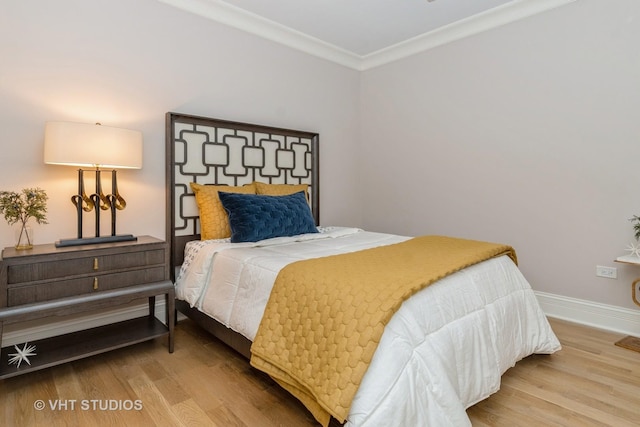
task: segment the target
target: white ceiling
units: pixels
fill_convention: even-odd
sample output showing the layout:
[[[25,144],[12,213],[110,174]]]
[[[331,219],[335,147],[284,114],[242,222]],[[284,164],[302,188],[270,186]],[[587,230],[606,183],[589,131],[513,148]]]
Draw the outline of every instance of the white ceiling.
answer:
[[[230,4],[321,40],[357,55],[364,56],[389,47],[443,26],[507,3],[512,0],[438,0],[430,2],[426,0],[266,0],[225,0]]]
[[[360,70],[375,67],[409,55],[557,7],[576,0],[224,0],[158,0],[168,4],[329,60]]]

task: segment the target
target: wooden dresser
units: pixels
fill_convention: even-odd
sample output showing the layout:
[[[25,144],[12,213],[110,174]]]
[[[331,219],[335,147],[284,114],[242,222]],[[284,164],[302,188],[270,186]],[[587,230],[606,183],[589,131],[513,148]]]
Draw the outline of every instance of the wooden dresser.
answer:
[[[168,336],[169,352],[173,352],[173,329],[175,321],[174,285],[169,279],[169,249],[165,242],[149,236],[141,236],[136,241],[57,248],[53,244],[37,245],[32,249],[18,251],[13,248],[5,248],[2,253],[2,264],[0,270],[0,344],[2,339],[3,325],[38,319],[80,314],[92,311],[111,309],[148,297],[149,306],[148,315],[137,318],[28,343],[36,346],[35,355],[29,358],[30,365],[23,360],[19,368],[14,364],[9,364],[9,354],[18,353],[14,346],[2,348],[0,356],[0,378],[6,378],[163,336]],[[166,325],[155,318],[155,299],[156,295],[164,295],[166,300]],[[18,344],[21,350],[25,344]]]

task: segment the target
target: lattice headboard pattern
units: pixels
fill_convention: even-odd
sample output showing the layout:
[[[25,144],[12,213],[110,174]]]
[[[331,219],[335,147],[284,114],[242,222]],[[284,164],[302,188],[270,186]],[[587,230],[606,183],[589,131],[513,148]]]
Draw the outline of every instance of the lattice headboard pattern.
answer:
[[[319,137],[317,133],[293,130],[201,117],[169,112],[166,116],[167,237],[172,245],[172,266],[182,263],[182,255],[186,241],[199,239],[199,218],[195,197],[190,188],[189,183],[241,186],[256,181],[278,184],[309,184],[312,211],[315,221],[319,225],[319,164],[318,147]]]

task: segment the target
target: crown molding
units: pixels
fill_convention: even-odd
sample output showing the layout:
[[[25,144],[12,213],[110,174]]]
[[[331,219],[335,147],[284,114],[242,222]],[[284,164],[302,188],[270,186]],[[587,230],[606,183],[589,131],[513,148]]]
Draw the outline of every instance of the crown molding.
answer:
[[[158,0],[158,1],[284,45],[317,57],[331,61],[347,67],[362,71],[377,67],[469,36],[574,2],[577,0],[516,0],[432,31],[370,54],[361,56],[270,20],[220,0]]]
[[[562,6],[577,1],[575,0],[517,0],[458,21],[405,41],[361,57],[360,70],[365,70],[376,67],[464,38]]]
[[[157,0],[175,7],[238,29],[301,51],[351,68],[358,69],[362,60],[359,56],[333,45],[247,11],[220,0]]]

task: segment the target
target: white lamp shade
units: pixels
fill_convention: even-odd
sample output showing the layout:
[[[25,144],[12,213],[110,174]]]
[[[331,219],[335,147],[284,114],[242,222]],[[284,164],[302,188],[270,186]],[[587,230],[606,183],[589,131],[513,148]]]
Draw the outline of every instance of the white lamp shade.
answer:
[[[97,124],[89,124],[65,122],[47,122],[45,128],[44,155],[44,162],[48,164],[68,165],[83,167],[117,168],[142,169],[142,158],[143,146],[142,133],[138,131],[104,126]]]

